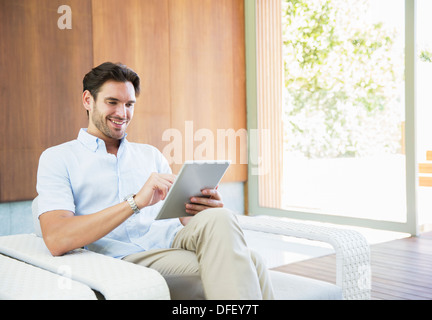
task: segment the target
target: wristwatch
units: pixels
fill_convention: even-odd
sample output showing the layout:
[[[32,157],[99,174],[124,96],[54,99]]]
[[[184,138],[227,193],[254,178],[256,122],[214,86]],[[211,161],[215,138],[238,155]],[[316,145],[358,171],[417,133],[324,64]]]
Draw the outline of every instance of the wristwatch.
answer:
[[[139,213],[140,211],[140,210],[137,205],[134,199],[135,194],[130,194],[124,198],[124,201],[127,201],[134,213],[135,214]]]

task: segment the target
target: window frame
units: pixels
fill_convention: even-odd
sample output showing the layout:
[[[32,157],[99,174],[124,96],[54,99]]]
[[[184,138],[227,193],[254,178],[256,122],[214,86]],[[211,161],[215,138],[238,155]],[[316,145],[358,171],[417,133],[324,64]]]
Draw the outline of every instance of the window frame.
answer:
[[[318,221],[322,222],[371,228],[385,230],[409,233],[416,236],[419,232],[417,206],[418,172],[416,154],[416,96],[415,92],[416,82],[415,74],[416,70],[415,47],[416,47],[415,30],[416,0],[405,0],[405,122],[406,164],[406,197],[407,203],[406,222],[397,222],[348,217],[303,211],[297,211],[259,206],[259,178],[256,168],[253,164],[259,164],[259,136],[249,134],[248,145],[249,155],[247,197],[248,214],[252,216],[257,215],[266,215],[284,217],[296,219]],[[257,0],[244,0],[245,16],[246,73],[246,87],[247,121],[248,132],[258,131],[258,115],[257,40]],[[269,1],[281,1],[279,0],[265,0]]]

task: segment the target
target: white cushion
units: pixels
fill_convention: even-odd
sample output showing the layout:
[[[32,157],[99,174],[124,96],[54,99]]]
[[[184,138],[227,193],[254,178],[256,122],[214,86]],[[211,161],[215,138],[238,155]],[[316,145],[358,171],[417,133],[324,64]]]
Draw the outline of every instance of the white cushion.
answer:
[[[93,289],[100,292],[106,299],[169,299],[169,291],[166,283],[163,278],[157,271],[120,260],[85,250],[81,249],[74,250],[60,257],[53,257],[49,252],[41,238],[34,235],[23,234],[0,237],[0,253],[28,263],[48,271],[61,275],[66,272],[68,277],[74,280],[84,284]]]
[[[326,282],[313,279],[276,271],[272,270],[269,270],[275,296],[275,299],[280,300],[342,300],[342,289],[336,285]]]
[[[78,282],[19,261],[0,254],[0,300],[53,300],[96,299],[95,293],[87,286]]]

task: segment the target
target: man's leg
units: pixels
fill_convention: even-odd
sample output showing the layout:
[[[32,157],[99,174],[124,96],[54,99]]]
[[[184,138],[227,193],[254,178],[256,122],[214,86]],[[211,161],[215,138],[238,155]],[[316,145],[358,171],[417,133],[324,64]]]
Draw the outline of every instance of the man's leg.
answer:
[[[200,292],[204,286],[206,299],[273,299],[273,292],[269,276],[265,265],[259,255],[248,249],[245,242],[243,233],[237,222],[236,216],[226,209],[210,209],[197,214],[176,236],[171,249],[165,249],[151,250],[130,255],[124,258],[124,260],[158,270],[166,279],[171,292],[178,298],[186,299],[199,298],[205,294]],[[182,278],[186,284],[193,283],[192,292],[184,292],[180,289]]]
[[[127,256],[123,260],[154,269],[161,273],[166,281],[170,291],[171,299],[192,300],[199,300],[206,299],[201,281],[198,264],[195,253],[181,249],[157,249],[137,253]]]
[[[273,290],[271,283],[271,280],[268,273],[267,268],[261,256],[255,252],[251,250],[250,252],[252,260],[255,265],[261,289],[262,295],[264,300],[275,300]]]
[[[208,299],[273,299],[273,294],[269,277],[265,266],[259,257],[255,254],[251,254],[245,242],[243,233],[234,214],[225,209],[208,209],[197,214],[176,236],[171,247],[184,249],[195,253],[199,265],[199,269],[205,293]]]

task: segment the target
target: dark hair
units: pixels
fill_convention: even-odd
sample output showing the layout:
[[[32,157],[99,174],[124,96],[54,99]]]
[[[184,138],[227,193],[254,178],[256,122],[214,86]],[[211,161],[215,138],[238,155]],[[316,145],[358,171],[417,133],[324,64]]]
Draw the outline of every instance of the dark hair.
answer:
[[[106,62],[94,68],[84,76],[83,81],[83,92],[88,90],[96,101],[98,93],[103,84],[109,80],[113,80],[119,82],[131,82],[134,87],[136,96],[138,96],[140,92],[140,79],[138,75],[131,69],[120,63],[115,64],[110,62]]]

